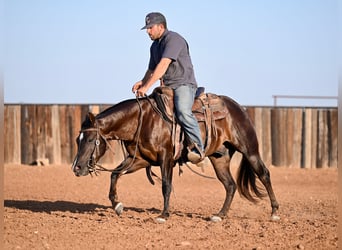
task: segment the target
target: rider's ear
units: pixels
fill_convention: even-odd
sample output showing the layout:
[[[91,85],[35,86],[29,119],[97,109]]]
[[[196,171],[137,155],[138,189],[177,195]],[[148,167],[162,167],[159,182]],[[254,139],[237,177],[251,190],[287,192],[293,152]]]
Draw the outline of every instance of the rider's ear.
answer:
[[[92,124],[96,123],[95,122],[95,117],[93,113],[89,112],[88,115],[89,118]]]

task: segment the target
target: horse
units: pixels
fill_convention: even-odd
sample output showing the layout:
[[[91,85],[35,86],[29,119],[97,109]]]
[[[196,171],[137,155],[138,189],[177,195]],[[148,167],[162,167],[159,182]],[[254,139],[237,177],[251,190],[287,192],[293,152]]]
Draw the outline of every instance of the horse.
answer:
[[[170,217],[169,205],[172,186],[173,171],[176,164],[182,164],[188,162],[186,155],[187,148],[182,146],[182,153],[175,158],[172,123],[163,117],[159,111],[156,100],[150,96],[125,100],[108,108],[96,115],[89,112],[82,123],[80,133],[76,139],[77,147],[77,153],[71,169],[76,176],[84,176],[96,172],[97,163],[110,146],[109,140],[120,140],[126,152],[126,158],[111,172],[109,198],[115,211],[119,216],[123,211],[123,206],[118,198],[116,186],[120,176],[145,168],[149,177],[152,166],[159,166],[161,171],[161,177],[163,201],[163,211],[156,217],[157,221],[163,223]],[[270,173],[260,156],[257,136],[253,125],[245,109],[232,99],[223,95],[216,95],[226,111],[225,116],[212,122],[211,130],[216,130],[212,133],[208,133],[208,128],[203,121],[199,121],[202,138],[207,144],[205,148],[205,154],[209,159],[218,179],[224,186],[226,193],[223,205],[219,212],[211,216],[211,221],[220,221],[226,217],[237,188],[241,196],[254,203],[268,195],[271,205],[271,220],[276,221],[280,219],[277,213],[279,206],[272,187]],[[230,172],[230,161],[235,152],[241,152],[242,158],[237,173],[236,183]],[[257,184],[257,176],[265,188]],[[206,135],[210,135],[209,141]]]

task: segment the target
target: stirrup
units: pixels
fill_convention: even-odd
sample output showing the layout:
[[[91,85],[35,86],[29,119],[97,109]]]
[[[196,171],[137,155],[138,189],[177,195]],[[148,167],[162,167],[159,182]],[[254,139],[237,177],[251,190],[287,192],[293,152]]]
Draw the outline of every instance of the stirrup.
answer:
[[[200,150],[196,144],[195,144],[190,147],[188,147],[188,152],[187,157],[190,162],[194,164],[196,164],[204,160],[205,156],[205,153],[201,150]],[[193,152],[196,151],[198,152]]]
[[[205,158],[201,156],[201,154],[196,153],[192,151],[191,151],[189,152],[188,152],[187,156],[189,161],[194,164],[196,164],[200,162]]]

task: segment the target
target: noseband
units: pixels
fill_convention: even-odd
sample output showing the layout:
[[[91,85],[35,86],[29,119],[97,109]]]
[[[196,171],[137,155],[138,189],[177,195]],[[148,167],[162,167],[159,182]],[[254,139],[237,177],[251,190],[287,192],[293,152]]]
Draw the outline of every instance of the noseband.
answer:
[[[96,138],[94,142],[94,147],[90,156],[87,162],[87,166],[90,173],[92,175],[93,172],[96,176],[98,174],[98,170],[99,170],[97,167],[98,164],[96,160],[97,156],[100,151],[99,147],[101,143],[100,139],[103,138],[107,145],[108,145],[107,139],[103,136],[99,130],[100,129],[96,126],[95,128],[89,128],[81,130],[80,133],[89,132],[96,132]],[[95,153],[95,157],[94,155]]]

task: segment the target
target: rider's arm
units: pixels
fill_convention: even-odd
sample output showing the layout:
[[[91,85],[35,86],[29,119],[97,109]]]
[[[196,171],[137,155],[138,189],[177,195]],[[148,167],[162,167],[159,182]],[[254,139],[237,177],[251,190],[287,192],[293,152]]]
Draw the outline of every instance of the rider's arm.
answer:
[[[148,80],[152,76],[153,72],[152,70],[148,69],[145,74],[142,80],[139,81],[134,84],[132,88],[132,92],[134,93],[140,88],[145,85],[145,84]]]
[[[143,80],[143,84],[144,88],[146,85],[146,90],[147,90],[158,80],[163,77],[163,76],[166,72],[169,66],[172,61],[170,58],[162,58],[160,62],[157,65],[153,73],[151,74],[149,79],[145,82]]]
[[[143,85],[147,82],[150,77],[151,79],[151,77],[153,73],[153,71],[149,69],[148,69],[145,74],[142,80],[141,80]]]
[[[168,58],[162,58],[160,62],[157,65],[154,71],[153,71],[151,75],[149,69],[142,80],[134,85],[132,91],[136,93],[136,96],[144,96],[150,87],[165,74],[172,60]]]

